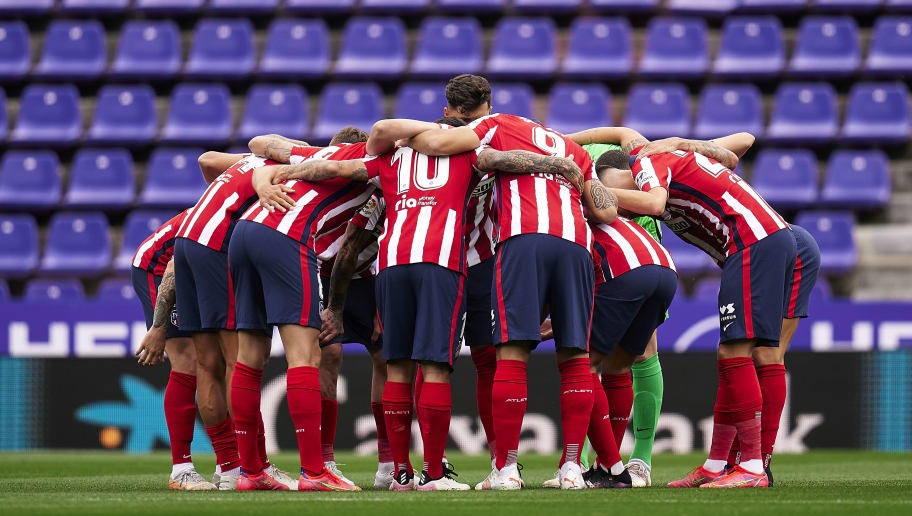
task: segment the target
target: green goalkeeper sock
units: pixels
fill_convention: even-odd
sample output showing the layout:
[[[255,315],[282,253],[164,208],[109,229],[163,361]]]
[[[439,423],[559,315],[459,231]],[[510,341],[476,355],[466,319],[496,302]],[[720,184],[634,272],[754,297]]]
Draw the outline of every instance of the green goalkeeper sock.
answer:
[[[633,424],[635,443],[631,458],[637,458],[651,466],[652,451],[655,438],[656,427],[661,409],[664,389],[662,370],[657,354],[642,362],[633,364],[631,368],[632,372],[634,397],[633,410]]]

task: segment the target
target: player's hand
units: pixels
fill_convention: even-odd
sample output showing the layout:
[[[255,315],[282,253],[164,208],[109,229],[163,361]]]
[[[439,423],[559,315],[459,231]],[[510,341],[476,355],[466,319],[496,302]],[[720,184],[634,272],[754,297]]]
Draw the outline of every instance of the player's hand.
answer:
[[[541,341],[552,339],[554,336],[551,319],[549,317],[541,324],[540,329]]]
[[[684,140],[678,137],[672,137],[653,141],[643,146],[637,156],[638,159],[644,157],[656,154],[673,152],[682,149],[681,145]]]
[[[321,314],[322,324],[321,332],[319,337],[321,345],[326,345],[330,343],[338,336],[344,334],[343,317],[342,312],[329,308],[325,308]]]
[[[395,148],[397,148],[408,147],[410,143],[410,139],[406,138],[396,140],[394,144]]]
[[[284,184],[270,184],[257,191],[259,198],[259,204],[271,212],[278,210],[283,213],[293,208],[295,204],[288,194],[294,192],[293,188],[289,187]]]
[[[381,327],[379,318],[375,313],[373,320],[373,328],[371,336],[371,343],[376,343],[379,339],[381,335]]]
[[[138,365],[149,366],[159,364],[164,362],[165,336],[165,331],[160,331],[156,327],[146,333],[135,353]]]

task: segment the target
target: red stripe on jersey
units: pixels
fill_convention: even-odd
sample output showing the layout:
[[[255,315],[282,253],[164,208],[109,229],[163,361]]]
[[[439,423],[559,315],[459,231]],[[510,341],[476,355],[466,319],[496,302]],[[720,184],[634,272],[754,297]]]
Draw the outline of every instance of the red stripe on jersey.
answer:
[[[787,318],[795,318],[795,311],[797,307],[797,302],[800,290],[800,285],[802,277],[802,260],[798,255],[794,268],[792,290],[791,290],[789,302],[787,309]]]
[[[750,252],[750,248],[745,248],[742,254],[742,291],[744,307],[746,338],[750,339],[754,338],[753,322],[752,317],[752,293],[750,271],[751,261]]]
[[[498,243],[516,235],[532,233],[550,234],[578,244],[589,250],[591,246],[591,236],[583,211],[580,192],[562,176],[543,173],[535,174],[509,174],[501,173],[497,176],[498,222],[499,228]],[[587,152],[570,139],[533,121],[513,115],[495,114],[478,119],[470,124],[483,144],[498,150],[524,150],[544,155],[563,157],[571,157],[584,173],[586,181],[595,178],[593,163]]]
[[[675,270],[673,261],[668,251],[652,237],[647,231],[637,224],[623,217],[619,217],[610,224],[593,224],[593,236],[596,248],[596,255],[600,257],[600,268],[606,279],[615,278],[636,268],[647,265],[657,265]]]
[[[134,255],[132,263],[133,267],[139,268],[157,276],[163,276],[168,263],[173,255],[174,242],[179,229],[189,210],[185,210],[164,223],[139,245]]]
[[[483,177],[473,191],[466,208],[467,265],[471,267],[494,256],[495,221],[494,198],[495,177],[491,173]]]
[[[329,276],[334,265],[335,258],[341,246],[347,227],[348,222],[329,231],[325,231],[314,239],[314,250],[319,261],[319,266],[321,274]],[[361,278],[372,277],[375,272],[373,267],[376,262],[379,246],[375,239],[359,255],[355,271],[352,277]]]

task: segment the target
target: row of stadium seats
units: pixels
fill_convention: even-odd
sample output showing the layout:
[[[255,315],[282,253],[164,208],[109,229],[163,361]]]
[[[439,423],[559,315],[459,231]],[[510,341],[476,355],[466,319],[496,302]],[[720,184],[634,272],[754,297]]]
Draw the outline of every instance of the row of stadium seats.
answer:
[[[212,12],[229,14],[242,13],[269,13],[282,7],[289,12],[343,12],[356,7],[365,11],[409,13],[424,11],[434,6],[443,11],[482,11],[503,10],[508,4],[517,12],[573,12],[587,6],[596,11],[655,11],[663,4],[669,11],[681,13],[724,14],[733,11],[758,12],[792,12],[810,7],[822,11],[869,12],[881,8],[903,10],[912,9],[912,0],[664,0],[553,0],[358,0],[247,0],[134,0],[60,0],[60,12],[68,14],[92,13],[97,14],[116,14],[130,9],[147,14],[180,14],[193,13],[206,8]],[[46,13],[54,8],[58,0],[0,0],[0,13],[29,14]]]
[[[55,20],[48,26],[40,59],[32,68],[29,28],[21,21],[0,22],[0,80],[17,80],[29,76],[39,79],[90,80],[107,72],[111,77],[159,79],[172,77],[231,79],[244,78],[255,72],[268,77],[315,78],[328,73],[332,62],[329,29],[320,19],[277,19],[269,26],[261,59],[257,62],[254,26],[246,19],[201,19],[195,27],[187,61],[183,63],[179,29],[173,21],[132,20],[124,25],[113,61],[109,67],[104,28],[99,21]],[[566,57],[559,61],[557,49],[558,31],[551,18],[504,18],[499,21],[486,63],[481,26],[475,18],[426,18],[421,25],[413,58],[409,63],[406,28],[399,18],[354,17],[346,24],[332,72],[336,77],[395,78],[407,72],[420,77],[442,77],[464,72],[483,72],[493,78],[543,79],[555,74],[573,78],[624,78],[634,70],[633,30],[624,18],[577,18],[570,27]],[[716,61],[710,62],[709,33],[704,19],[695,18],[654,17],[648,24],[645,43],[637,70],[641,76],[652,78],[698,78],[710,71],[720,77],[773,77],[784,71],[795,77],[847,77],[860,69],[871,75],[900,75],[912,72],[912,17],[883,16],[875,22],[870,48],[863,63],[857,23],[852,17],[808,16],[802,20],[791,59],[787,61],[785,40],[781,23],[776,17],[729,17],[723,25]]]
[[[8,151],[0,161],[0,209],[46,212],[60,207],[66,209],[101,209],[111,212],[124,211],[134,206],[145,208],[180,208],[194,204],[206,187],[194,163],[201,150],[160,148],[152,153],[141,190],[137,198],[137,180],[130,151],[122,148],[82,149],[75,154],[69,173],[66,194],[62,195],[62,183],[57,156],[51,151]],[[813,205],[840,208],[873,209],[885,207],[891,195],[889,160],[881,151],[836,150],[828,159],[821,187],[815,155],[808,150],[762,149],[749,169],[752,185],[776,208],[788,210]]]
[[[140,243],[172,215],[159,212],[135,211],[127,216],[123,230],[123,238],[117,254],[113,255],[114,246],[107,217],[101,212],[71,212],[61,211],[51,216],[42,254],[37,222],[31,215],[23,214],[0,215],[0,277],[25,277],[37,271],[45,274],[99,276],[112,270],[122,272],[130,270],[133,253]],[[817,239],[822,255],[822,271],[829,274],[840,274],[850,271],[858,259],[853,237],[854,217],[850,212],[834,211],[830,212],[800,212],[795,219],[795,223],[804,226]],[[671,253],[680,271],[686,274],[717,270],[707,255],[666,230],[663,243]]]
[[[707,85],[700,94],[695,125],[691,123],[690,95],[685,85],[674,83],[642,83],[633,85],[628,93],[623,123],[651,138],[675,135],[705,138],[747,130],[771,143],[826,143],[837,138],[850,143],[884,144],[903,143],[911,134],[907,86],[900,82],[855,83],[848,96],[845,118],[840,129],[837,93],[831,84],[821,82],[783,83],[776,92],[769,123],[765,125],[761,92],[750,84]],[[260,84],[249,88],[239,127],[235,132],[230,90],[222,84],[180,83],[172,90],[166,122],[159,131],[154,91],[148,85],[106,85],[99,92],[85,141],[93,144],[144,145],[158,140],[167,144],[219,145],[232,139],[243,142],[257,134],[276,132],[289,136],[326,141],[340,128],[348,124],[366,129],[385,116],[382,91],[375,83],[329,83],[322,92],[315,122],[311,129],[307,93],[302,87],[290,85]],[[79,93],[74,85],[29,85],[22,91],[17,121],[8,141],[18,145],[68,146],[77,143],[84,133]],[[557,83],[550,92],[545,123],[565,133],[613,123],[610,91],[597,83]],[[429,120],[438,118],[445,103],[443,83],[406,83],[399,89],[393,116]],[[533,117],[533,91],[527,85],[505,84],[494,87],[494,110]],[[4,97],[0,89],[0,141],[5,137],[8,124]]]

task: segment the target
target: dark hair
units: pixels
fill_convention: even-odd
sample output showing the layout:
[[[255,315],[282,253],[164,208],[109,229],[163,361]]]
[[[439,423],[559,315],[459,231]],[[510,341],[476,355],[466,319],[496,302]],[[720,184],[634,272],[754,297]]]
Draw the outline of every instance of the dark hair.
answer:
[[[368,139],[368,134],[362,130],[352,126],[348,126],[341,129],[335,134],[330,142],[330,145],[345,143],[349,144],[354,143],[366,142]]]
[[[447,84],[445,91],[445,96],[449,107],[454,109],[460,113],[468,113],[473,111],[486,104],[490,105],[491,99],[491,88],[488,80],[480,76],[469,74],[461,74],[450,79]]]
[[[435,123],[448,125],[454,127],[461,127],[467,125],[464,121],[458,118],[451,116],[446,116],[438,119],[433,122]]]
[[[623,151],[617,150],[610,150],[601,154],[596,161],[595,166],[597,172],[598,172],[606,168],[612,168],[622,170],[630,170],[629,155]]]

